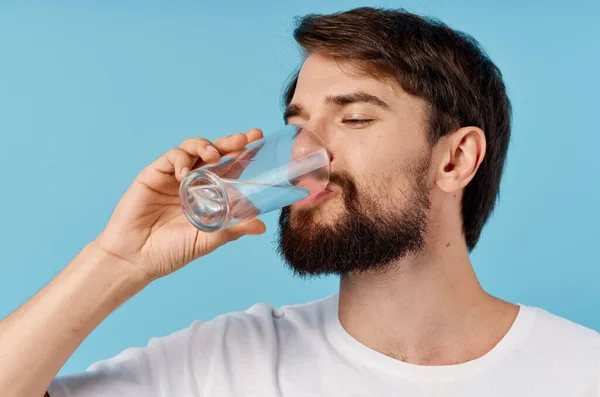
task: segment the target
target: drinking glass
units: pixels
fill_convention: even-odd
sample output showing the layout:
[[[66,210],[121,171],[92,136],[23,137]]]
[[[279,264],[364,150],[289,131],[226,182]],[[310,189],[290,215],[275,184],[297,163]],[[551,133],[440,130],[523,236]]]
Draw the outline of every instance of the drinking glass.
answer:
[[[329,181],[330,169],[328,151],[319,136],[302,125],[288,125],[277,132],[247,146],[239,156],[234,158],[223,157],[217,165],[206,166],[193,170],[185,176],[180,185],[180,202],[187,219],[197,228],[205,232],[215,232],[235,225],[262,214],[296,203],[310,199],[325,189]]]

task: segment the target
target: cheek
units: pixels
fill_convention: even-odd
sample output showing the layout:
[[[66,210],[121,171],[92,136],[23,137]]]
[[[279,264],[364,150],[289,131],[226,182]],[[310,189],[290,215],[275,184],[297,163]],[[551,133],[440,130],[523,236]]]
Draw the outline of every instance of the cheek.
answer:
[[[353,162],[349,171],[355,178],[359,194],[364,197],[368,197],[375,202],[392,210],[406,206],[413,196],[416,187],[414,177],[411,173],[411,169],[407,165],[406,161],[397,156],[392,155],[387,157],[379,156],[366,157]]]
[[[378,198],[389,196],[392,192],[396,192],[401,187],[406,186],[406,180],[402,172],[397,158],[392,157],[388,159],[384,159],[380,156],[370,156],[358,154],[346,160],[345,169],[353,178],[359,193],[362,196],[380,199]]]
[[[359,130],[348,133],[340,134],[330,142],[333,156],[332,167],[332,172],[342,171],[349,172],[354,178],[360,190],[368,190],[378,195],[387,191],[395,196],[404,192],[412,186],[411,181],[406,174],[409,164],[418,158],[418,153],[423,149],[415,147],[417,143],[409,137],[405,139],[398,139],[399,133],[388,133],[392,129],[388,128],[380,133],[374,131]]]
[[[357,150],[358,146],[353,149],[340,152],[338,156],[332,163],[332,172],[340,171],[349,173],[358,185],[357,187],[362,187],[376,176],[378,165],[376,160],[365,150]],[[337,159],[337,164],[334,163]]]
[[[338,152],[340,167],[343,167],[358,178],[362,180],[371,180],[376,181],[393,174],[402,169],[402,165],[406,160],[407,154],[398,149],[397,144],[393,144],[387,143],[375,136],[370,139],[365,139],[361,142],[349,141],[349,145]]]

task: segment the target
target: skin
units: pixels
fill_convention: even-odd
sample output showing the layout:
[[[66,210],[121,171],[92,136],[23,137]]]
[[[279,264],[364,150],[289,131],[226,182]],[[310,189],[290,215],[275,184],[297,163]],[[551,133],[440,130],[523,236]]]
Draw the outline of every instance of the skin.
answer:
[[[201,138],[190,139],[167,152],[140,173],[119,202],[103,232],[85,247],[61,273],[26,303],[0,322],[0,389],[3,395],[20,397],[43,396],[52,379],[78,346],[110,313],[153,281],[169,274],[231,241],[246,235],[265,233],[265,224],[256,219],[215,234],[200,233],[187,222],[178,204],[177,189],[182,178],[190,169],[218,160],[220,156],[238,152],[247,144],[262,137],[260,130],[254,129],[244,134],[238,134],[210,142]],[[460,201],[462,189],[472,178],[485,154],[485,141],[482,130],[467,126],[441,140],[433,150],[429,177],[431,206],[426,248],[419,254],[396,263],[386,274],[348,274],[340,283],[340,320],[345,329],[359,341],[377,351],[411,363],[436,365],[469,361],[486,353],[502,338],[516,316],[517,307],[492,297],[482,290],[473,272],[460,226]],[[406,173],[398,172],[421,157],[427,149],[424,126],[426,113],[423,101],[403,93],[399,87],[348,71],[326,57],[311,55],[304,65],[293,102],[302,106],[305,111],[290,118],[290,122],[303,122],[322,133],[330,152],[332,169],[348,171],[355,175],[361,189],[384,190],[395,205],[403,205],[403,190],[410,186]],[[359,91],[378,97],[390,107],[386,110],[369,103],[326,104],[326,97]],[[343,214],[340,195],[335,195],[315,208],[314,222],[333,223]],[[366,117],[375,120],[364,125],[350,124],[346,120]],[[208,149],[212,144],[217,148],[216,152]]]
[[[430,152],[431,162],[427,183],[430,188],[431,207],[425,248],[417,254],[402,259],[391,265],[388,271],[356,274],[351,273],[340,280],[340,320],[346,331],[363,344],[381,353],[413,364],[434,365],[454,364],[472,360],[485,354],[505,335],[517,315],[518,307],[491,296],[482,289],[473,271],[462,229],[460,210],[463,189],[472,179],[485,155],[486,142],[483,131],[475,127],[464,127],[443,138],[431,149],[426,138],[427,105],[423,100],[407,94],[396,84],[360,74],[349,65],[340,63],[319,54],[313,54],[305,62],[299,76],[297,88],[291,103],[288,122],[305,124],[322,135],[330,152],[332,172],[345,171],[353,175],[359,190],[384,207],[403,208],[412,185],[410,179],[411,167]],[[344,215],[343,199],[338,195],[314,208],[313,223],[333,224]],[[362,97],[357,92],[377,97],[384,105],[373,103],[379,101],[330,101],[328,97]],[[371,120],[358,123],[351,120]]]
[[[0,390],[2,395],[21,397],[43,396],[53,378],[83,340],[113,311],[152,282],[181,268],[188,263],[213,251],[222,245],[246,235],[265,233],[265,226],[260,220],[255,219],[220,232],[211,234],[201,233],[188,222],[180,208],[177,193],[181,179],[190,169],[218,160],[223,154],[235,155],[249,143],[262,138],[262,132],[256,128],[245,133],[222,138],[214,142],[199,138],[186,139],[181,145],[168,151],[140,173],[118,203],[105,229],[95,240],[91,242],[47,285],[27,302],[0,322]],[[209,146],[217,147],[217,152],[209,150]]]

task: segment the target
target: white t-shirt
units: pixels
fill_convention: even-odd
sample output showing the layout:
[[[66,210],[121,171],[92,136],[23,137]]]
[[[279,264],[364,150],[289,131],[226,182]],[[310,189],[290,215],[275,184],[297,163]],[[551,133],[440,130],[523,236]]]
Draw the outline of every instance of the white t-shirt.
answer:
[[[600,397],[600,334],[540,309],[521,305],[517,318],[505,337],[489,352],[482,357],[462,364],[443,366],[423,366],[406,363],[379,353],[361,344],[346,332],[337,319],[338,295],[333,296],[315,302],[276,309],[264,304],[258,304],[243,312],[226,314],[207,322],[195,321],[187,328],[165,337],[151,339],[147,347],[127,349],[112,359],[96,362],[85,372],[55,379],[49,390],[51,397],[210,397],[269,397],[274,396],[297,397],[435,396],[458,397],[506,396],[525,397],[539,396]]]

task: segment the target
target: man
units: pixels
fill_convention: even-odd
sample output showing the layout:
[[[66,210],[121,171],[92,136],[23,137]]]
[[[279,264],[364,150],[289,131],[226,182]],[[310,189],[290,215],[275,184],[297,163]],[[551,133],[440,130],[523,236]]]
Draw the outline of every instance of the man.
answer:
[[[308,208],[291,206],[281,210],[279,252],[298,275],[340,274],[340,293],[316,302],[277,309],[262,304],[206,322],[195,321],[190,327],[163,338],[152,339],[146,348],[127,349],[115,358],[95,363],[86,372],[52,380],[56,373],[84,338],[114,309],[155,280],[243,235],[264,233],[265,225],[257,219],[215,234],[200,233],[187,222],[178,204],[178,184],[187,172],[262,137],[259,129],[209,142],[200,138],[188,139],[142,171],[120,201],[104,231],[92,242],[41,292],[0,323],[0,391],[3,396],[42,397],[47,389],[51,397],[135,396],[600,396],[600,334],[538,309],[509,303],[485,293],[478,282],[468,257],[494,207],[510,136],[510,107],[501,74],[473,39],[438,22],[403,12],[364,8],[337,14],[303,18],[294,35],[306,54],[306,60],[286,92],[286,123],[304,124],[319,132],[330,152],[332,174],[328,199]]]

